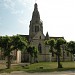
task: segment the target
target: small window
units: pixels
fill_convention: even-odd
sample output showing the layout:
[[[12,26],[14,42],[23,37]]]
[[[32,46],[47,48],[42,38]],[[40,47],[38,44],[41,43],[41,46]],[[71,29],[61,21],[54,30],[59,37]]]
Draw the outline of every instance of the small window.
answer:
[[[40,43],[38,46],[38,49],[39,53],[42,53],[42,48]]]

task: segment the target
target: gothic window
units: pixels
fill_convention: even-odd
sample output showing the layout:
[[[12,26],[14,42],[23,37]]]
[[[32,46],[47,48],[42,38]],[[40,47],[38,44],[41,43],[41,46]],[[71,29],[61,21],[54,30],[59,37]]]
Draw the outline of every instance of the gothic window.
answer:
[[[40,43],[38,46],[38,49],[39,53],[42,53],[42,48]]]
[[[35,26],[35,32],[38,32],[39,30],[39,26]]]

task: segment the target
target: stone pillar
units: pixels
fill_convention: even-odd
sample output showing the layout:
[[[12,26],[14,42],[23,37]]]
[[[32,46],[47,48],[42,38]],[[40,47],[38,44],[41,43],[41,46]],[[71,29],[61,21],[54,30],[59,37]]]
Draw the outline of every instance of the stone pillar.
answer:
[[[19,49],[17,52],[17,63],[21,63],[21,51]]]

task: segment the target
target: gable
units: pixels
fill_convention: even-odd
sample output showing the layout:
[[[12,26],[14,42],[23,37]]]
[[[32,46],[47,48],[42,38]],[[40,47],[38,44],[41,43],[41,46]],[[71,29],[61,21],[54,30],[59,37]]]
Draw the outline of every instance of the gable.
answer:
[[[32,38],[35,39],[45,39],[45,38],[44,34],[40,31]]]

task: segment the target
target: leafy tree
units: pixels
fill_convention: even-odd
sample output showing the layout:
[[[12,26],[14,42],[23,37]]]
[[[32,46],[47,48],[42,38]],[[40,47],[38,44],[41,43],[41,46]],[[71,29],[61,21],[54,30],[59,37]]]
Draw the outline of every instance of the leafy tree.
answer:
[[[27,49],[27,51],[30,55],[30,63],[33,63],[32,59],[33,61],[33,56],[34,58],[34,62],[38,61],[37,60],[37,58],[38,54],[37,56],[38,50],[33,46],[29,46]]]
[[[12,36],[12,43],[14,47],[12,48],[19,50],[17,49],[22,50],[23,50],[27,48],[28,42],[26,39],[27,38],[22,37],[18,35],[16,36]]]
[[[48,45],[48,40],[46,40],[44,41],[45,45]]]
[[[30,63],[32,63],[33,54],[33,50],[31,46],[30,45],[27,49],[27,51],[30,55]]]
[[[51,52],[57,55],[58,67],[58,68],[62,68],[62,64],[61,66],[60,61],[61,49],[61,45],[65,44],[67,42],[63,39],[60,38],[56,40],[55,39],[51,39],[47,41],[46,39],[45,44],[49,45],[50,47],[50,52]]]
[[[17,36],[11,36],[13,37],[6,36],[0,37],[0,46],[2,49],[3,51],[4,49],[4,56],[7,57],[7,68],[9,69],[11,66],[11,61],[12,57],[11,52],[15,50],[16,49],[18,49],[16,50],[21,49],[19,50],[24,49],[22,48],[26,47],[27,43],[26,45],[27,41],[23,40],[22,37],[21,38],[18,34]]]
[[[7,36],[3,36],[0,41],[0,43],[1,41],[0,46],[4,52],[4,56],[7,57],[7,63],[8,63],[7,67],[10,68],[10,64],[11,60],[10,62],[11,57],[10,53],[12,50],[11,42],[11,38]]]
[[[75,54],[75,42],[74,41],[70,41],[69,43],[68,41],[68,50],[72,55]]]
[[[67,43],[67,52],[68,50],[71,54],[71,62],[72,60],[72,55],[74,55],[75,53],[75,41],[71,41]]]
[[[50,52],[52,52],[52,56],[54,56],[54,48],[56,41],[55,43],[55,39],[52,39],[48,40],[48,45],[50,45]]]
[[[38,58],[37,60],[38,56],[38,49],[37,51],[36,47],[33,46],[33,50],[34,56],[34,63],[39,61],[38,60]]]
[[[63,39],[61,38],[57,39],[56,42],[55,49],[58,51],[56,52],[57,56],[58,66],[58,68],[62,68],[62,64],[61,66],[60,61],[61,50],[61,46],[67,42]]]

